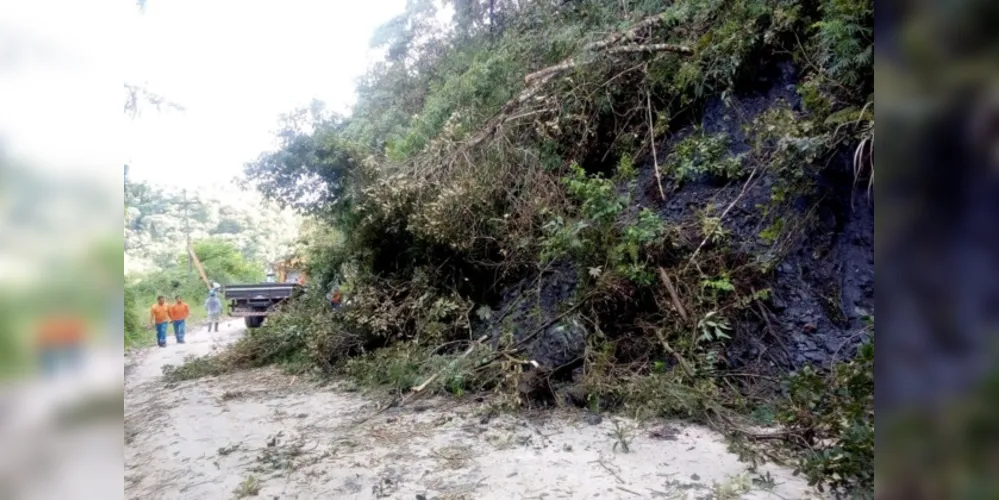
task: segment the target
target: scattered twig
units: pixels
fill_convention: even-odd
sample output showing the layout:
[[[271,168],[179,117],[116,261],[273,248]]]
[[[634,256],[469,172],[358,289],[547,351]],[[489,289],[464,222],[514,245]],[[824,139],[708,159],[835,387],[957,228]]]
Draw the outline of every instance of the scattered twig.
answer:
[[[695,376],[695,372],[685,359],[685,358],[672,348],[660,330],[656,329],[655,331],[658,338],[665,351],[674,357],[687,375],[692,378]]]
[[[684,322],[688,322],[689,318],[685,309],[673,284],[664,268],[660,267],[658,269],[660,278],[667,290],[675,307],[682,318]]]
[[[641,494],[621,486],[617,486],[616,488],[622,491],[624,491],[640,497],[642,496]]]
[[[646,88],[647,107],[647,111],[649,134],[650,145],[654,168],[655,177],[661,200],[665,201],[666,198],[664,192],[662,184],[661,174],[657,158],[658,154],[656,148],[654,140],[654,129],[652,117],[650,92]]]
[[[620,483],[624,484],[625,482],[619,475],[618,473],[606,465],[603,461],[602,455],[596,462],[603,468],[607,471]]]
[[[619,53],[654,52],[674,52],[687,55],[694,53],[688,46],[664,43],[654,43],[656,44],[629,45],[612,48],[606,51],[609,54]]]
[[[444,368],[440,370],[422,383],[412,388],[410,396],[414,394],[423,391],[426,387],[440,376],[443,372],[452,368],[461,360],[468,356],[474,349],[488,338],[487,334],[483,336],[469,346],[464,353],[452,361]],[[405,400],[400,403],[400,405],[405,404]]]
[[[736,197],[727,207],[718,218],[718,223],[721,224],[725,217],[742,197],[744,196],[752,182],[757,172],[759,167],[754,168],[739,194]],[[689,259],[683,270],[685,272],[694,261],[701,250],[711,238],[711,234],[706,236],[695,250]]]

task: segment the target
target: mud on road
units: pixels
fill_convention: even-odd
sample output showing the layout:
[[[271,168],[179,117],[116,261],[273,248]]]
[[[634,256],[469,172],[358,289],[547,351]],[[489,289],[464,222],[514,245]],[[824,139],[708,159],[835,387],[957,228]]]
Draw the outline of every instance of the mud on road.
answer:
[[[768,464],[752,472],[729,451],[722,437],[700,426],[664,422],[640,423],[628,419],[609,417],[598,419],[575,411],[547,412],[533,416],[506,414],[491,416],[487,404],[430,398],[373,415],[382,403],[351,390],[346,383],[321,384],[268,368],[173,384],[162,381],[162,365],[182,363],[185,356],[207,354],[244,334],[243,325],[232,322],[222,332],[209,334],[203,328],[189,333],[186,344],[146,350],[136,357],[126,379],[125,414],[125,492],[128,499],[219,499],[255,496],[270,499],[342,498],[347,499],[583,499],[643,499],[821,498],[789,470]]]

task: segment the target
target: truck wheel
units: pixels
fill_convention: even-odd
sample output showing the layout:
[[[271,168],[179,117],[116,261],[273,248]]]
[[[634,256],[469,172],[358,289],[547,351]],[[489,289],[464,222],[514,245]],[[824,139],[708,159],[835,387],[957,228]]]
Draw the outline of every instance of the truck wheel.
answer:
[[[263,321],[264,317],[260,316],[247,316],[243,319],[247,328],[256,328],[260,327]]]

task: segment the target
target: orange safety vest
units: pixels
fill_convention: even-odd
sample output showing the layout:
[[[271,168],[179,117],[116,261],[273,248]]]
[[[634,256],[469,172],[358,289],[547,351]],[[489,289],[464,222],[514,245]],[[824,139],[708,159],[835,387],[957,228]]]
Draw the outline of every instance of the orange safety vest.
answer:
[[[84,322],[79,318],[68,316],[49,317],[41,323],[38,328],[38,335],[37,339],[40,347],[48,347],[74,345],[79,343],[84,339],[85,326]]]

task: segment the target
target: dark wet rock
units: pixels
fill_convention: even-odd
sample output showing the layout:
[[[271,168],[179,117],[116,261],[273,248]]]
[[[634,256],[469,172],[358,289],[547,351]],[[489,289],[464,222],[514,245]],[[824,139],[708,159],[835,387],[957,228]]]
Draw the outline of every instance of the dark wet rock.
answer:
[[[665,203],[659,200],[650,163],[642,167],[639,178],[640,205],[654,208],[667,223],[677,227],[699,227],[699,219],[705,206],[725,207],[735,203],[722,224],[728,232],[731,250],[749,263],[777,260],[767,280],[772,295],[766,305],[770,315],[768,323],[757,317],[739,318],[736,330],[747,333],[732,343],[726,357],[731,365],[738,366],[756,362],[764,345],[772,362],[787,370],[808,363],[825,364],[851,356],[864,337],[856,334],[865,328],[865,317],[874,313],[874,201],[866,186],[855,186],[850,151],[845,148],[812,178],[816,191],[811,197],[799,197],[780,214],[765,214],[776,178],[769,172],[762,172],[744,194],[742,183],[721,184],[705,178],[679,183],[668,182],[669,194]],[[800,99],[795,91],[796,73],[791,63],[779,63],[769,75],[769,85],[756,93],[730,96],[726,103],[718,99],[708,102],[698,125],[705,134],[725,133],[730,140],[729,154],[735,155],[748,151],[749,144],[743,127],[768,109],[785,103],[795,110],[801,110]],[[784,221],[805,220],[809,216],[809,223],[781,255],[759,235],[777,216]],[[675,145],[694,132],[693,126],[676,131],[662,146],[659,157],[666,159]],[[697,246],[702,236],[695,234],[687,244]]]
[[[556,320],[565,310],[573,305],[572,299],[578,283],[578,272],[570,262],[560,262],[551,266],[541,275],[528,277],[506,291],[498,313],[492,315],[488,325],[488,331],[495,346],[504,335],[512,335],[513,341],[524,343],[524,351],[527,358],[538,363],[539,368],[551,370],[566,366],[580,360],[585,348],[587,331],[579,318],[571,315]]]

